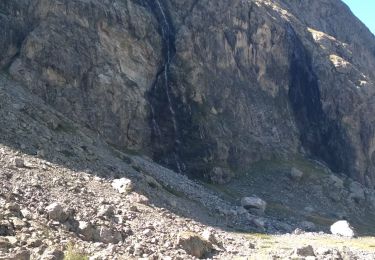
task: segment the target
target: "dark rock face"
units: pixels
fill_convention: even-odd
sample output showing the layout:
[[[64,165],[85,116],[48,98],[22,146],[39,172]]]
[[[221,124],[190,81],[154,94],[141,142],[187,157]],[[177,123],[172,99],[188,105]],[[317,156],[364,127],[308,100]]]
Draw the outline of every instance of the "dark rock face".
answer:
[[[368,185],[374,184],[375,121],[373,95],[374,91],[375,37],[352,15],[347,7],[338,0],[301,1],[265,0],[240,1],[206,0],[131,0],[15,1],[6,0],[0,2],[0,48],[0,67],[5,70],[56,109],[95,130],[117,147],[139,151],[178,171],[212,178],[212,172],[228,172],[241,170],[254,161],[287,154],[304,153],[326,162],[334,171],[343,172]]]

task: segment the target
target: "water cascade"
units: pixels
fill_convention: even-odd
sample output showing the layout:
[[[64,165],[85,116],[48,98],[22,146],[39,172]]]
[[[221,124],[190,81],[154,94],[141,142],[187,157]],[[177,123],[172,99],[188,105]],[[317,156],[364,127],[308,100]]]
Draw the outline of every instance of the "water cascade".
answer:
[[[169,18],[162,3],[158,0],[147,0],[147,4],[157,19],[159,23],[161,31],[163,42],[164,63],[156,78],[151,90],[150,97],[152,133],[154,141],[162,144],[167,139],[173,137],[173,142],[170,153],[166,162],[167,165],[172,167],[179,172],[183,172],[184,168],[179,157],[179,147],[181,142],[179,137],[178,124],[176,118],[176,114],[173,103],[173,98],[171,94],[171,82],[169,77],[171,61],[175,53],[174,38],[174,30]],[[171,123],[171,127],[167,126]]]

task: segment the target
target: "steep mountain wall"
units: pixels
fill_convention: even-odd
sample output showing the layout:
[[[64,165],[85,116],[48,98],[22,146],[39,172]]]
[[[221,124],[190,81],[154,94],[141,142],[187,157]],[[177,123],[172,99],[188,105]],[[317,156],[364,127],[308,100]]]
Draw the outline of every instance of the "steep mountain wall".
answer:
[[[0,66],[58,110],[95,130],[114,145],[150,155],[158,161],[178,171],[187,172],[195,176],[205,176],[219,182],[228,180],[233,172],[242,170],[251,162],[276,156],[303,153],[324,161],[336,172],[343,172],[369,185],[375,184],[374,162],[375,124],[373,99],[375,72],[375,38],[351,13],[349,9],[339,0],[288,1],[284,0],[125,0],[17,1],[5,0],[0,2],[0,36]]]

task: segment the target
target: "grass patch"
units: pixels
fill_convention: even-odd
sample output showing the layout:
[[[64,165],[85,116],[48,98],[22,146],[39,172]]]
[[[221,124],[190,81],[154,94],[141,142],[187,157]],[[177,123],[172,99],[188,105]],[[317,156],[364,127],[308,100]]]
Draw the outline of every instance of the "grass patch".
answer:
[[[237,197],[238,199],[238,194],[237,194],[226,187],[227,186],[217,184],[209,183],[199,180],[199,183],[203,186],[218,193],[223,195],[226,198],[230,200],[235,200]]]
[[[82,252],[77,250],[72,242],[69,242],[67,246],[67,249],[64,255],[64,260],[87,260],[90,258]]]
[[[179,198],[185,197],[185,194],[182,192],[178,191],[167,185],[165,185],[161,184],[162,188],[169,193],[177,197],[181,197]]]

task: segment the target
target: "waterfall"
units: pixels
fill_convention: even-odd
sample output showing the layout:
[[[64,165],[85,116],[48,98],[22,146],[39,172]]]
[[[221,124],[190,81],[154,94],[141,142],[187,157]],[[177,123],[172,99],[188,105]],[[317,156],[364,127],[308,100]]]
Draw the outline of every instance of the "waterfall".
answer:
[[[147,0],[148,4],[151,9],[159,22],[161,29],[162,37],[164,44],[164,64],[161,71],[158,74],[152,90],[156,96],[158,89],[158,83],[163,82],[164,93],[166,100],[170,116],[170,120],[172,124],[174,140],[173,151],[171,157],[177,170],[181,173],[185,167],[184,165],[180,163],[179,152],[179,146],[181,143],[179,136],[178,125],[176,118],[176,113],[173,105],[173,101],[170,90],[171,86],[170,85],[169,72],[170,74],[170,64],[174,54],[174,44],[173,31],[163,6],[159,0]],[[155,136],[161,141],[163,137],[163,133],[156,119],[158,115],[156,115],[156,110],[153,106],[152,102],[150,102],[151,110],[151,118],[153,131]]]

